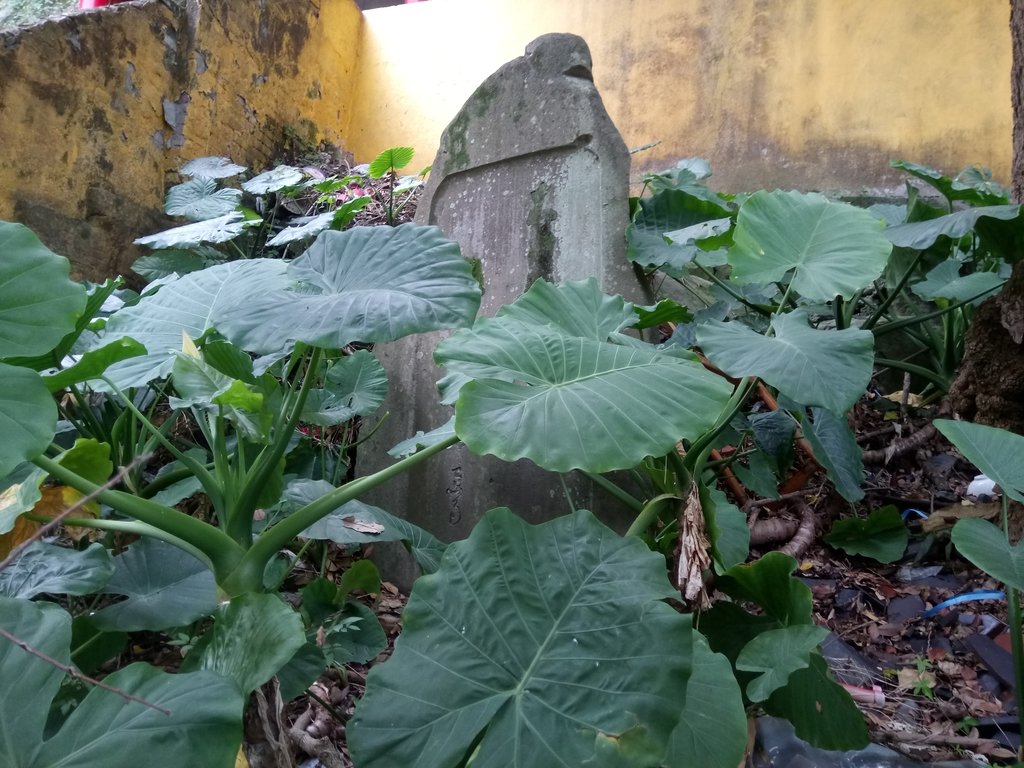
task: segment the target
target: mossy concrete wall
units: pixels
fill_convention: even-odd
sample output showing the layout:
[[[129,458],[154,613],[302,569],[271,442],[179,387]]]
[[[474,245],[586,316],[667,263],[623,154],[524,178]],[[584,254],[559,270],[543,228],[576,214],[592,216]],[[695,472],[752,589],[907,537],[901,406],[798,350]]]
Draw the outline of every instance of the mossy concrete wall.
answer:
[[[999,179],[1009,181],[1011,141],[1009,4],[1004,0],[930,0],[923,2],[876,0],[433,0],[367,12],[360,61],[359,90],[347,144],[359,156],[369,157],[386,146],[412,144],[425,165],[433,155],[442,130],[476,86],[500,64],[521,54],[528,41],[546,32],[572,32],[586,38],[593,55],[595,81],[610,114],[631,148],[659,141],[659,146],[634,156],[634,170],[661,169],[681,157],[699,155],[712,160],[714,187],[730,190],[773,187],[851,191],[900,185],[904,176],[889,169],[888,160],[899,158],[933,164],[953,173],[970,163],[991,167]]]
[[[286,125],[308,138],[341,142],[350,117],[361,15],[353,0],[331,2],[206,0],[186,3],[138,2],[108,7],[0,35],[0,217],[30,225],[53,250],[71,257],[76,275],[96,279],[126,271],[138,253],[130,241],[169,224],[161,214],[166,185],[183,161],[208,154],[228,154],[237,162],[259,167],[279,152]]]

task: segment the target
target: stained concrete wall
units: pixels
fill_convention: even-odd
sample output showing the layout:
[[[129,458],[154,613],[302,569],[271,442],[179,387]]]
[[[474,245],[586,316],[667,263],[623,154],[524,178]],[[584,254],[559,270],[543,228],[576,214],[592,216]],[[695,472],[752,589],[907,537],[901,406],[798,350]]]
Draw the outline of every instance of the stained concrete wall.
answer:
[[[595,81],[609,112],[630,147],[661,141],[656,148],[634,156],[634,170],[663,168],[679,157],[698,155],[712,160],[714,186],[728,190],[779,187],[851,191],[900,185],[904,176],[888,169],[890,158],[930,163],[953,173],[970,163],[991,167],[998,178],[1008,181],[1011,155],[1009,4],[1004,0],[930,0],[923,2],[880,0],[434,0],[366,12],[356,108],[347,142],[357,155],[368,157],[389,145],[412,144],[425,164],[433,155],[442,130],[479,82],[503,62],[519,55],[530,40],[545,32],[571,32],[585,37],[593,53]]]
[[[31,225],[51,248],[71,258],[77,276],[99,279],[126,270],[138,253],[130,241],[168,225],[161,212],[166,187],[183,161],[209,154],[229,154],[235,161],[258,167],[270,161],[280,149],[286,125],[302,134],[341,143],[350,118],[361,15],[353,0],[314,3],[307,0],[206,0],[183,5],[150,1],[108,7],[0,35],[0,217]]]

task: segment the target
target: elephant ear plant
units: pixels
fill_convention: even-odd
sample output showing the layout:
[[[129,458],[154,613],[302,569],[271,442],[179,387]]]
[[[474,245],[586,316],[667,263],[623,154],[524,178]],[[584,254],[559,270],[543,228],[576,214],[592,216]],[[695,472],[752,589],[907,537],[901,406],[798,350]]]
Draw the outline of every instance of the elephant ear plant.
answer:
[[[0,510],[0,533],[23,531],[73,507],[64,524],[144,537],[115,558],[98,544],[76,552],[36,543],[3,571],[0,614],[3,679],[25,682],[10,702],[39,697],[38,731],[18,727],[28,708],[0,709],[0,732],[20,736],[1,740],[11,765],[57,765],[54,756],[63,754],[76,765],[120,765],[145,744],[137,742],[119,758],[75,753],[72,736],[90,739],[100,723],[108,723],[106,737],[131,735],[157,743],[166,729],[178,730],[193,751],[158,759],[207,765],[226,764],[208,744],[218,738],[231,758],[239,740],[242,697],[293,662],[314,673],[325,665],[323,644],[309,643],[301,616],[272,593],[283,576],[277,557],[301,534],[353,543],[363,522],[381,539],[406,540],[427,564],[436,545],[428,534],[374,507],[346,507],[346,518],[365,518],[318,533],[310,527],[364,492],[455,442],[454,438],[338,488],[325,482],[286,489],[283,476],[301,424],[326,428],[374,410],[382,398],[382,371],[373,356],[349,345],[394,340],[408,334],[468,325],[476,315],[481,292],[470,265],[436,228],[409,226],[324,232],[303,255],[291,262],[257,259],[225,263],[170,279],[100,322],[89,323],[98,307],[95,293],[68,279],[68,265],[21,225],[0,222],[0,371],[6,386],[0,405],[0,476],[8,476]],[[123,694],[147,700],[130,717],[109,719],[95,714],[124,701],[106,690],[92,691],[58,735],[41,742],[46,709],[63,675],[10,643],[37,640],[25,627],[52,626],[37,651],[67,661],[70,617],[52,605],[32,606],[24,601],[43,593],[83,594],[100,590],[128,597],[87,618],[87,633],[108,638],[118,632],[182,626],[212,612],[215,623],[186,659],[192,671],[163,684],[164,672],[126,668],[116,681]],[[126,415],[118,429],[145,435],[151,453],[134,458],[138,483],[127,485],[110,460],[111,444],[85,434],[97,399],[115,401]],[[303,615],[321,618],[342,608],[352,583],[328,594],[321,584],[309,590]],[[210,503],[207,519],[184,513],[172,505],[200,488]],[[79,713],[94,715],[90,729],[69,731]],[[164,467],[156,476],[146,463],[160,452]],[[70,448],[66,428],[81,423]],[[58,415],[70,418],[57,441]],[[155,394],[165,388],[170,397],[153,406]]]

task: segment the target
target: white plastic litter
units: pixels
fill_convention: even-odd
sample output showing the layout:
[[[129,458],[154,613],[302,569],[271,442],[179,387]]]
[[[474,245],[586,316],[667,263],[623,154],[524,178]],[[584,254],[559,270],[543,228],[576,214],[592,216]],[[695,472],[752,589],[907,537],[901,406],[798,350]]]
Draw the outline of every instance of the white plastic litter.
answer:
[[[967,495],[976,497],[981,496],[995,496],[995,482],[983,474],[978,474],[969,485],[967,489]]]

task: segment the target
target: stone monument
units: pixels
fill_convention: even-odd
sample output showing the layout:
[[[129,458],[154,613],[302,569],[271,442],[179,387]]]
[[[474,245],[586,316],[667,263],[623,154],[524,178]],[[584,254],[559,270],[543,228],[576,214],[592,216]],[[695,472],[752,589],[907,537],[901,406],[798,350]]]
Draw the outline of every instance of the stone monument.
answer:
[[[646,304],[640,283],[625,258],[625,231],[628,221],[629,152],[606,111],[592,79],[590,50],[582,38],[568,34],[547,34],[530,43],[524,56],[505,64],[479,86],[446,129],[414,220],[439,226],[448,238],[458,241],[466,258],[480,261],[485,284],[481,314],[490,315],[517,298],[539,277],[552,282],[596,277],[604,290]],[[524,460],[511,463],[472,454],[459,444],[383,488],[367,499],[421,526],[447,541],[464,538],[487,509],[504,505],[531,522],[540,522],[570,511],[567,488],[575,508],[589,508],[615,526],[625,520],[623,508],[575,473],[562,479]],[[433,350],[442,335],[430,333],[377,348],[390,379],[387,423],[359,453],[360,475],[390,464],[386,450],[407,436],[445,424],[452,410],[439,404],[436,382],[443,372],[433,363]]]

